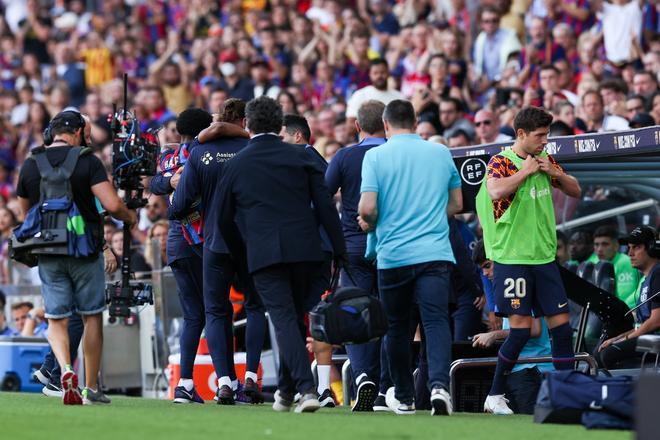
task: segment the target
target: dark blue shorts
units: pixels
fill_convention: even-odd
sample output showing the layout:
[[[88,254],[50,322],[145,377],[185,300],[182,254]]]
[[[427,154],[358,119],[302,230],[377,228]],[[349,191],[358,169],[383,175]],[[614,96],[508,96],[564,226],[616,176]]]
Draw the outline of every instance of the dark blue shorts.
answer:
[[[500,316],[517,315],[541,317],[542,316],[551,316],[563,313],[568,313],[568,301],[558,268],[555,262],[539,265],[513,265],[494,263],[494,293],[496,305],[496,314]]]

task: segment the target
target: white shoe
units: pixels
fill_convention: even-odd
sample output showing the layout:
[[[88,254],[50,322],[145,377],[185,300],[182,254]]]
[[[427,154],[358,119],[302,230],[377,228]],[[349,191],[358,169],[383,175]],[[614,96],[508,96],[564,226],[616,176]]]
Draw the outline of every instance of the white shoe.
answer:
[[[430,399],[432,409],[431,410],[431,415],[451,415],[453,411],[451,397],[447,391],[443,388],[433,388]]]
[[[295,413],[304,413],[313,412],[317,411],[320,407],[320,403],[318,399],[317,395],[314,391],[314,393],[307,393],[302,395],[300,399],[298,404],[294,410]]]
[[[490,413],[498,415],[510,415],[514,414],[507,404],[508,404],[509,400],[504,397],[504,393],[500,395],[488,395],[485,401],[484,406],[484,412]]]
[[[290,397],[288,398],[280,393],[280,390],[277,390],[274,395],[274,402],[272,407],[274,411],[281,412],[289,412],[293,406],[293,402]]]
[[[400,403],[397,398],[396,400],[395,393],[395,389],[394,387],[390,387],[387,391],[385,397],[385,401],[387,406],[390,410],[394,412],[396,408],[400,405]]]
[[[400,405],[393,410],[395,414],[400,415],[414,415],[416,412],[414,401],[411,405],[401,403]]]
[[[402,403],[395,397],[395,387],[390,387],[386,393],[385,400],[386,404],[390,411],[391,411],[398,415],[412,415],[416,413],[414,402],[410,405]]]

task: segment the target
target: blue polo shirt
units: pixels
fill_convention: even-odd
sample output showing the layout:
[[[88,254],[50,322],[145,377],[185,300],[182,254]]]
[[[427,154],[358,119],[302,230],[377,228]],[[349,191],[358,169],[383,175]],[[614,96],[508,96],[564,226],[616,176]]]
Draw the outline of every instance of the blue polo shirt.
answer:
[[[461,180],[449,150],[446,146],[426,141],[416,134],[402,134],[394,136],[382,145],[367,152],[363,162],[361,192],[378,192],[378,218],[375,231],[378,269],[387,269],[434,261],[455,262],[449,239],[448,217],[446,212],[450,190],[461,187]]]
[[[361,230],[357,221],[360,193],[362,164],[365,155],[369,150],[386,142],[385,138],[365,138],[358,144],[340,149],[333,158],[329,165],[325,174],[326,183],[333,196],[341,187],[341,223],[348,253],[364,255],[366,247],[367,235]]]

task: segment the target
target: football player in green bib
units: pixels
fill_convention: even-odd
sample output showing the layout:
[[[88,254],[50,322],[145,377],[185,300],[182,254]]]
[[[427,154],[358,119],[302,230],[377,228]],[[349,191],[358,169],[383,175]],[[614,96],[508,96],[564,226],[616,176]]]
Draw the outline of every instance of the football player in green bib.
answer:
[[[509,335],[500,349],[494,380],[484,406],[486,412],[498,414],[513,414],[504,395],[505,375],[510,373],[530,335],[533,317],[545,317],[552,339],[552,356],[555,369],[573,369],[572,329],[569,324],[568,302],[555,259],[557,245],[555,216],[552,198],[552,187],[558,188],[570,197],[580,197],[581,189],[576,179],[568,175],[544,150],[553,117],[541,108],[525,107],[514,118],[515,141],[512,147],[492,157],[488,163],[487,175],[477,196],[477,211],[482,226],[487,258],[494,262],[494,286],[497,315],[508,317],[510,326]]]

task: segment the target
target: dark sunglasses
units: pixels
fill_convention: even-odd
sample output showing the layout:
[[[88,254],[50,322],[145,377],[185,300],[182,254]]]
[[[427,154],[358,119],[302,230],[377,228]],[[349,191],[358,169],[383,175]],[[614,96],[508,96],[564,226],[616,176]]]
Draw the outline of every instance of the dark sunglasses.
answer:
[[[488,126],[492,124],[492,121],[488,120],[483,120],[485,121],[476,122],[475,125],[476,127],[480,127],[482,124],[486,126]]]

